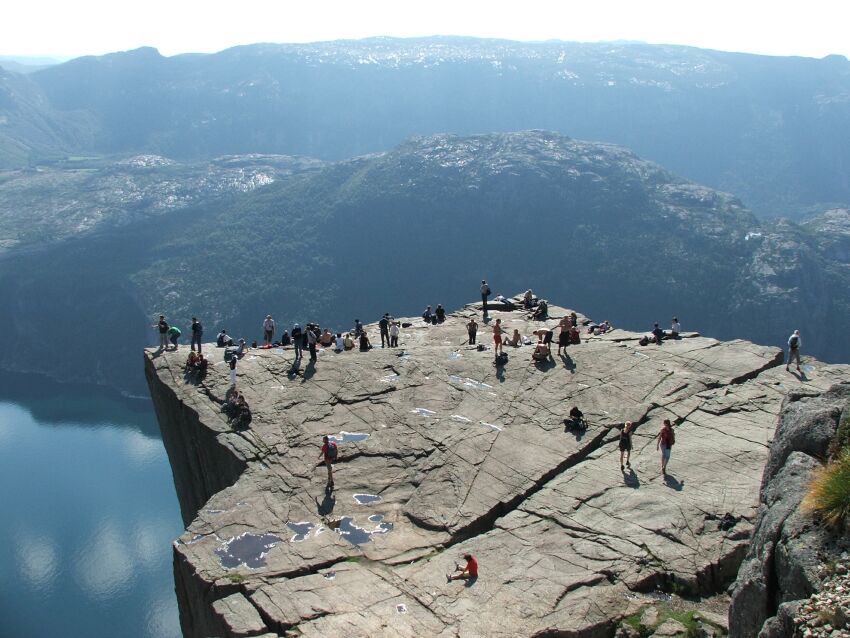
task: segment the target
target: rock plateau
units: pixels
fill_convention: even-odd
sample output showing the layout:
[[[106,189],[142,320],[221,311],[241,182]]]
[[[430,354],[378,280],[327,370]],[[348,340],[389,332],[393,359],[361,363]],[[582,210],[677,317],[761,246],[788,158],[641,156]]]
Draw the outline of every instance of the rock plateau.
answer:
[[[692,333],[659,346],[639,346],[641,334],[620,330],[588,338],[542,365],[531,361],[531,347],[507,348],[509,360],[503,368],[494,367],[493,352],[467,345],[465,323],[481,309],[469,304],[436,327],[408,318],[397,349],[376,348],[367,353],[322,351],[316,364],[294,369],[292,350],[251,350],[239,363],[238,390],[244,393],[255,415],[249,430],[233,431],[219,408],[229,388],[228,372],[216,348],[206,348],[216,362],[201,382],[184,376],[185,347],[175,353],[146,350],[146,370],[188,531],[174,544],[176,587],[186,636],[304,635],[309,636],[611,636],[621,619],[641,611],[645,594],[659,588],[695,595],[719,593],[730,585],[746,552],[759,506],[759,488],[777,418],[788,393],[803,386],[814,394],[850,378],[850,367],[808,362],[803,380],[783,369],[781,350],[741,341],[721,342]],[[506,330],[531,337],[539,327],[555,327],[569,309],[551,306],[548,321],[532,322],[524,311],[494,310]],[[316,465],[322,435],[340,437],[335,492],[325,492],[325,469]],[[667,478],[661,476],[655,438],[663,417],[675,420],[677,438]],[[617,427],[627,420],[637,422],[631,471],[620,472]],[[480,578],[470,586],[445,580],[464,553],[473,553],[480,563]],[[587,432],[565,428],[565,416],[577,404],[589,419]],[[479,342],[492,347],[492,321],[479,329]],[[369,326],[373,343],[380,341],[375,326]]]

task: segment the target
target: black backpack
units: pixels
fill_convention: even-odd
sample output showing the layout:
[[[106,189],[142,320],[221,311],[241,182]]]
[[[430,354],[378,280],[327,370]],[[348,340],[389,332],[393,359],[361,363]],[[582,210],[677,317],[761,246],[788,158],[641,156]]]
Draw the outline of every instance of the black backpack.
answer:
[[[327,455],[328,459],[333,461],[337,459],[338,454],[338,450],[337,445],[334,441],[328,441]]]
[[[507,363],[508,359],[508,357],[507,353],[499,353],[495,358],[495,365],[498,366],[503,366]]]
[[[792,336],[789,341],[789,345],[791,349],[797,349],[799,345],[799,339],[796,335],[792,335]]]

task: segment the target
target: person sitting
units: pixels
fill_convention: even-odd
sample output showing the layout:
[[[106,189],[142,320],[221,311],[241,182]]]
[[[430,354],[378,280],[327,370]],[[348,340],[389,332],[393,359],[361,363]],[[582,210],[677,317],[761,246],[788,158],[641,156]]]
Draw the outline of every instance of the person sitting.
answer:
[[[534,307],[535,303],[535,298],[532,289],[528,289],[523,296],[523,302],[525,310],[529,310]]]
[[[344,340],[340,332],[336,334],[335,341],[335,352],[340,353],[345,349],[345,345]]]
[[[363,328],[362,324],[359,319],[355,319],[355,323],[353,331],[355,337],[359,337],[362,332],[363,332]]]
[[[328,330],[330,329],[325,328],[319,339],[319,343],[324,347],[327,348],[332,346],[334,342],[334,335]]]
[[[217,347],[225,347],[233,345],[233,339],[226,333],[226,329],[222,329],[220,333],[218,334],[216,344],[217,342]]]
[[[612,330],[612,326],[608,320],[604,320],[598,327],[598,334],[604,334]]]
[[[431,324],[433,319],[433,315],[430,304],[428,305],[422,315],[423,320],[428,324]]]
[[[444,323],[446,314],[444,309],[440,303],[435,310],[436,323]]]
[[[515,347],[519,347],[522,343],[522,338],[518,330],[519,329],[514,329],[512,336],[508,338],[504,343],[504,345]]]
[[[538,337],[538,341],[532,354],[532,358],[537,361],[546,360],[550,358],[551,354],[549,343],[545,339],[547,331],[551,334],[551,331],[539,330],[541,331],[535,331]]]
[[[355,345],[354,339],[352,338],[351,333],[346,333],[343,341],[344,345],[344,350],[348,351],[354,349]]]
[[[239,408],[239,402],[240,396],[239,392],[234,392],[222,405],[221,409],[226,415],[230,419],[234,418],[238,414]]]
[[[194,371],[197,363],[198,355],[195,351],[190,351],[185,364],[186,371]]]
[[[447,582],[451,583],[454,580],[459,580],[461,579],[469,581],[470,584],[475,582],[478,577],[478,564],[476,559],[470,554],[464,554],[463,558],[467,561],[466,565],[462,569],[456,562],[454,574],[447,574]]]
[[[203,354],[199,353],[196,361],[195,368],[201,376],[205,376],[207,372],[208,368],[208,361]]]
[[[654,325],[654,329],[652,330],[652,334],[656,344],[661,345],[664,335],[662,328],[661,330],[657,321]]]
[[[672,322],[671,328],[666,338],[674,339],[679,339],[679,334],[681,330],[681,326],[679,322],[677,317],[673,317]]]
[[[365,352],[371,349],[372,347],[365,330],[361,330],[359,337],[359,349],[361,352]]]
[[[583,412],[576,406],[573,406],[569,413],[569,417],[567,420],[567,425],[580,429],[587,429],[587,424],[584,418]]]
[[[548,318],[548,304],[546,300],[540,300],[531,318],[534,320],[544,320]]]
[[[235,352],[236,356],[241,358],[244,355],[248,348],[245,339],[239,339],[239,344]]]
[[[283,334],[281,336],[280,341],[280,345],[281,347],[285,347],[291,345],[291,338],[287,330],[284,330]]]

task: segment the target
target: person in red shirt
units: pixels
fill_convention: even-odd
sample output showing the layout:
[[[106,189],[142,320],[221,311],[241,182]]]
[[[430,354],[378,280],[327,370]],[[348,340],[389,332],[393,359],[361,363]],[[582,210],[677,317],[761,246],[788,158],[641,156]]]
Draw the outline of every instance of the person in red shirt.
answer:
[[[456,563],[456,573],[452,575],[447,575],[447,581],[457,580],[462,579],[470,581],[474,581],[478,576],[478,564],[476,559],[470,554],[464,554],[463,558],[467,561],[466,565],[463,569]]]
[[[334,483],[332,469],[332,463],[336,460],[337,454],[337,447],[335,442],[331,442],[328,436],[323,436],[323,445],[322,445],[319,457],[321,462],[326,465],[328,474],[327,487],[332,490],[334,486]]]
[[[657,437],[657,448],[661,453],[661,467],[662,475],[666,476],[666,469],[671,453],[671,449],[675,442],[675,436],[670,419],[664,419],[662,428]]]

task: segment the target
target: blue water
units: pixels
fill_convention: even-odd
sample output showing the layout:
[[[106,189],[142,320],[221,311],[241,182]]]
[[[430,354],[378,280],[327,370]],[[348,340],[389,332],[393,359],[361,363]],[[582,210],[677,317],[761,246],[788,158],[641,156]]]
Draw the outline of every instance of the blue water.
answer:
[[[149,401],[126,401],[95,390],[53,387],[41,380],[0,379],[0,620],[0,634],[3,638],[62,636],[110,637],[180,637],[180,632],[171,563],[171,543],[183,530],[168,461]]]

